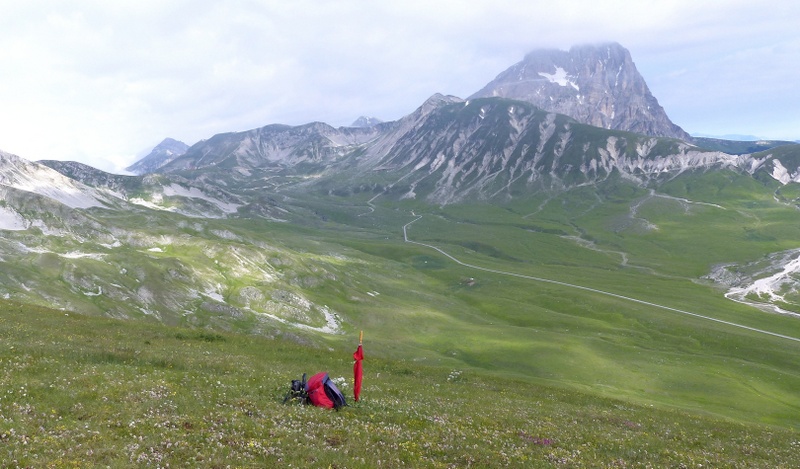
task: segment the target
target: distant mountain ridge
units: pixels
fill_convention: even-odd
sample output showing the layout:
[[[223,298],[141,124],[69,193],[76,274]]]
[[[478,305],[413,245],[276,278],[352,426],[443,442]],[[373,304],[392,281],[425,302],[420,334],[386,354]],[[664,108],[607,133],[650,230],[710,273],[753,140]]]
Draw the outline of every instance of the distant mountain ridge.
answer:
[[[543,190],[561,190],[578,185],[600,181],[617,172],[644,185],[655,179],[668,178],[685,171],[728,167],[751,174],[763,170],[782,182],[795,179],[799,167],[791,157],[782,163],[768,156],[738,155],[705,149],[674,138],[654,137],[615,130],[607,130],[579,123],[566,116],[544,111],[526,102],[499,98],[464,99],[436,94],[403,119],[367,128],[343,127],[337,129],[321,122],[297,126],[272,125],[248,131],[216,135],[193,146],[183,155],[161,168],[163,173],[179,175],[191,181],[223,185],[228,190],[263,187],[264,181],[280,182],[283,191],[298,187],[344,193],[362,186],[365,178],[392,197],[421,199],[440,204],[452,204],[469,199],[500,200],[530,195]]]
[[[643,185],[686,171],[725,167],[748,173],[765,172],[782,183],[795,180],[800,170],[791,156],[778,161],[768,155],[758,158],[749,155],[772,145],[736,145],[705,139],[694,140],[668,119],[636,69],[629,52],[617,43],[575,47],[567,51],[533,51],[468,100],[436,93],[412,113],[396,121],[382,122],[362,115],[352,126],[336,128],[319,121],[297,126],[274,124],[246,131],[217,134],[190,147],[172,139],[165,139],[149,155],[127,169],[142,174],[161,173],[173,181],[146,185],[149,201],[132,192],[124,197],[161,207],[166,200],[171,208],[192,215],[230,216],[240,209],[272,218],[282,218],[263,198],[264,190],[312,190],[345,193],[365,185],[394,197],[422,199],[444,205],[469,200],[498,201],[600,181],[616,172]],[[53,167],[88,184],[116,191],[119,184],[110,186],[79,167],[51,163]],[[201,201],[212,202],[206,209]]]
[[[344,193],[364,185],[366,179],[374,190],[381,190],[396,197],[423,199],[445,205],[469,199],[504,200],[546,190],[557,190],[601,180],[616,172],[643,183],[687,170],[727,167],[752,174],[763,172],[783,184],[799,180],[800,169],[790,149],[779,156],[750,154],[790,142],[754,142],[751,146],[699,138],[686,141],[583,124],[569,117],[516,98],[476,98],[467,99],[435,94],[412,113],[396,121],[386,122],[363,116],[348,127],[335,128],[320,121],[298,126],[274,124],[251,130],[214,135],[190,147],[174,139],[166,138],[147,156],[127,169],[142,174],[164,173],[165,178],[119,179],[73,162],[42,162],[71,178],[53,185],[65,187],[77,180],[96,192],[82,196],[79,203],[93,205],[126,202],[197,216],[226,217],[242,210],[278,219],[282,216],[258,194],[254,200],[255,190],[298,187]],[[631,92],[630,103],[656,103],[631,61],[629,52],[617,43],[598,46],[580,46],[567,51],[535,51],[484,88],[484,92],[518,94],[526,90],[534,95],[543,93],[566,106],[575,95],[584,109],[593,109],[596,94],[611,95],[605,103],[613,111],[600,116],[618,117],[622,93]],[[78,206],[63,193],[59,197],[71,206]],[[509,77],[516,77],[517,84],[506,86]],[[67,191],[75,197],[86,188]],[[626,115],[636,116],[636,107]]]
[[[745,134],[733,134],[717,135],[707,134],[695,133],[691,136],[694,138],[704,138],[725,140],[740,141],[748,141],[769,140],[764,138],[753,135]]]
[[[701,147],[726,153],[733,154],[747,154],[760,152],[781,146],[788,145],[793,145],[798,142],[771,140],[736,140],[716,138],[700,137],[699,136],[692,139],[692,143]]]
[[[399,120],[364,126],[334,127],[319,121],[297,126],[273,124],[245,131],[217,134],[186,148],[167,139],[135,168],[147,174],[135,176],[114,175],[74,162],[43,161],[36,164],[0,151],[0,262],[0,297],[119,317],[153,317],[166,321],[189,321],[203,326],[206,317],[225,325],[247,317],[260,327],[272,318],[324,330],[334,314],[322,301],[317,305],[303,297],[302,286],[337,282],[351,267],[332,267],[327,260],[307,266],[302,254],[271,244],[269,232],[281,223],[290,232],[295,226],[336,225],[368,226],[376,198],[404,223],[408,222],[406,209],[437,210],[452,204],[495,205],[498,211],[514,206],[530,211],[575,189],[584,197],[608,200],[603,190],[619,185],[632,194],[658,191],[686,174],[688,180],[736,180],[773,192],[764,202],[800,208],[800,200],[790,183],[800,181],[800,145],[784,145],[757,153],[736,154],[713,150],[676,137],[662,137],[590,125],[523,100],[499,97],[469,98],[436,94]],[[560,88],[577,89],[570,84],[571,76],[552,73],[543,78]]]
[[[550,49],[532,51],[520,62],[499,74],[496,78],[469,98],[488,97],[501,97],[526,101],[548,111],[567,115],[582,123],[607,129],[628,131],[651,136],[670,137],[691,141],[690,135],[669,120],[666,113],[652,94],[637,69],[628,50],[615,42],[594,46],[589,45],[572,47],[569,51]]]

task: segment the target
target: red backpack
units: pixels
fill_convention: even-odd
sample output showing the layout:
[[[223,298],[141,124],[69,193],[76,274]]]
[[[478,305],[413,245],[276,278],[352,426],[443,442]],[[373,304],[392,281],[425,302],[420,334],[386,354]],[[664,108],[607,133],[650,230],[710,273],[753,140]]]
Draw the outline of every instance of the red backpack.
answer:
[[[298,399],[301,403],[312,404],[319,407],[339,410],[339,408],[347,405],[345,398],[335,384],[329,377],[328,372],[321,372],[314,375],[306,381],[306,376],[304,373],[302,381],[293,380],[291,392],[285,397],[284,402],[290,399]]]

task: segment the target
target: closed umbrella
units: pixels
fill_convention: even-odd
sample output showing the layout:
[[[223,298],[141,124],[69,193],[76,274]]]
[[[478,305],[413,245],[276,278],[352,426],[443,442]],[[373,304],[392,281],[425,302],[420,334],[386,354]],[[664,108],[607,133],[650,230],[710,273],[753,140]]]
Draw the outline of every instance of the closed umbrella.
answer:
[[[354,400],[359,401],[360,394],[362,385],[362,380],[363,372],[362,361],[364,357],[362,345],[363,337],[363,331],[361,331],[359,340],[359,344],[357,349],[353,356],[354,360],[355,360],[353,369],[354,373]]]

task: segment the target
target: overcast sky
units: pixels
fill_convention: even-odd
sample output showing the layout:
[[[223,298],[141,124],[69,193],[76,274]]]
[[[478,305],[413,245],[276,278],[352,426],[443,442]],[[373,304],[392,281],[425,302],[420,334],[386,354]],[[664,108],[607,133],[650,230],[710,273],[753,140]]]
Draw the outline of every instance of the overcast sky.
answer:
[[[408,0],[397,1],[363,0],[186,0],[76,0],[70,1],[0,0],[0,149],[30,160],[53,159],[80,161],[104,170],[115,171],[134,162],[167,136],[192,144],[221,132],[245,130],[275,123],[297,125],[319,120],[335,126],[349,125],[362,114],[392,121],[410,113],[435,92],[466,98],[536,48],[568,49],[577,44],[617,41],[629,50],[640,73],[673,122],[693,134],[745,134],[774,139],[800,140],[800,2],[788,0],[670,1]]]

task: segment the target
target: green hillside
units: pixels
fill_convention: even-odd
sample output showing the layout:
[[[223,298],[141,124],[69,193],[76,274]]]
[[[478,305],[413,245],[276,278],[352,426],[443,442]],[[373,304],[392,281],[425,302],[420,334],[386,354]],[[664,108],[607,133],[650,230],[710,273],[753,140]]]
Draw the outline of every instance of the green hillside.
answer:
[[[797,247],[800,231],[792,187],[726,170],[675,174],[659,186],[642,187],[614,175],[598,183],[493,204],[476,202],[442,206],[378,196],[372,190],[322,194],[287,190],[275,197],[284,221],[254,219],[192,219],[175,214],[143,210],[133,213],[98,210],[58,213],[60,237],[31,230],[3,234],[2,294],[32,304],[55,304],[59,312],[5,302],[0,307],[2,377],[0,451],[13,466],[175,466],[192,462],[204,467],[294,465],[366,467],[410,465],[420,467],[529,465],[535,467],[681,467],[795,467],[799,460],[797,431],[800,426],[800,320],[731,301],[708,275],[718,265],[748,266]],[[364,402],[338,413],[284,406],[279,402],[293,378],[327,368],[334,377],[349,377],[357,331],[365,330],[369,361]],[[799,311],[797,293],[785,285],[783,308]]]
[[[798,463],[798,435],[796,430],[761,425],[610,398],[483,371],[455,360],[437,365],[418,360],[389,359],[365,336],[365,375],[361,401],[338,412],[281,403],[291,381],[304,372],[328,371],[350,397],[351,356],[355,346],[354,336],[310,348],[287,340],[163,326],[159,324],[91,317],[0,301],[0,389],[0,459],[5,467],[404,467],[739,467],[790,468]]]
[[[340,199],[326,206],[314,198],[315,211],[328,211],[328,219],[361,227],[363,235],[339,242],[383,261],[372,265],[373,276],[365,281],[363,289],[380,293],[342,307],[358,326],[365,325],[380,346],[400,356],[421,356],[425,361],[451,359],[487,370],[642,403],[693,409],[743,420],[798,427],[800,371],[796,358],[800,349],[800,322],[794,317],[767,313],[723,298],[723,290],[705,277],[715,264],[756,260],[772,252],[795,248],[800,235],[796,209],[773,201],[774,188],[733,172],[685,173],[654,192],[612,179],[605,183],[498,207],[494,205],[469,204],[432,208],[415,203],[379,205],[369,216]],[[443,250],[462,264],[429,247],[403,242],[399,227],[422,216],[407,228],[410,239]]]

